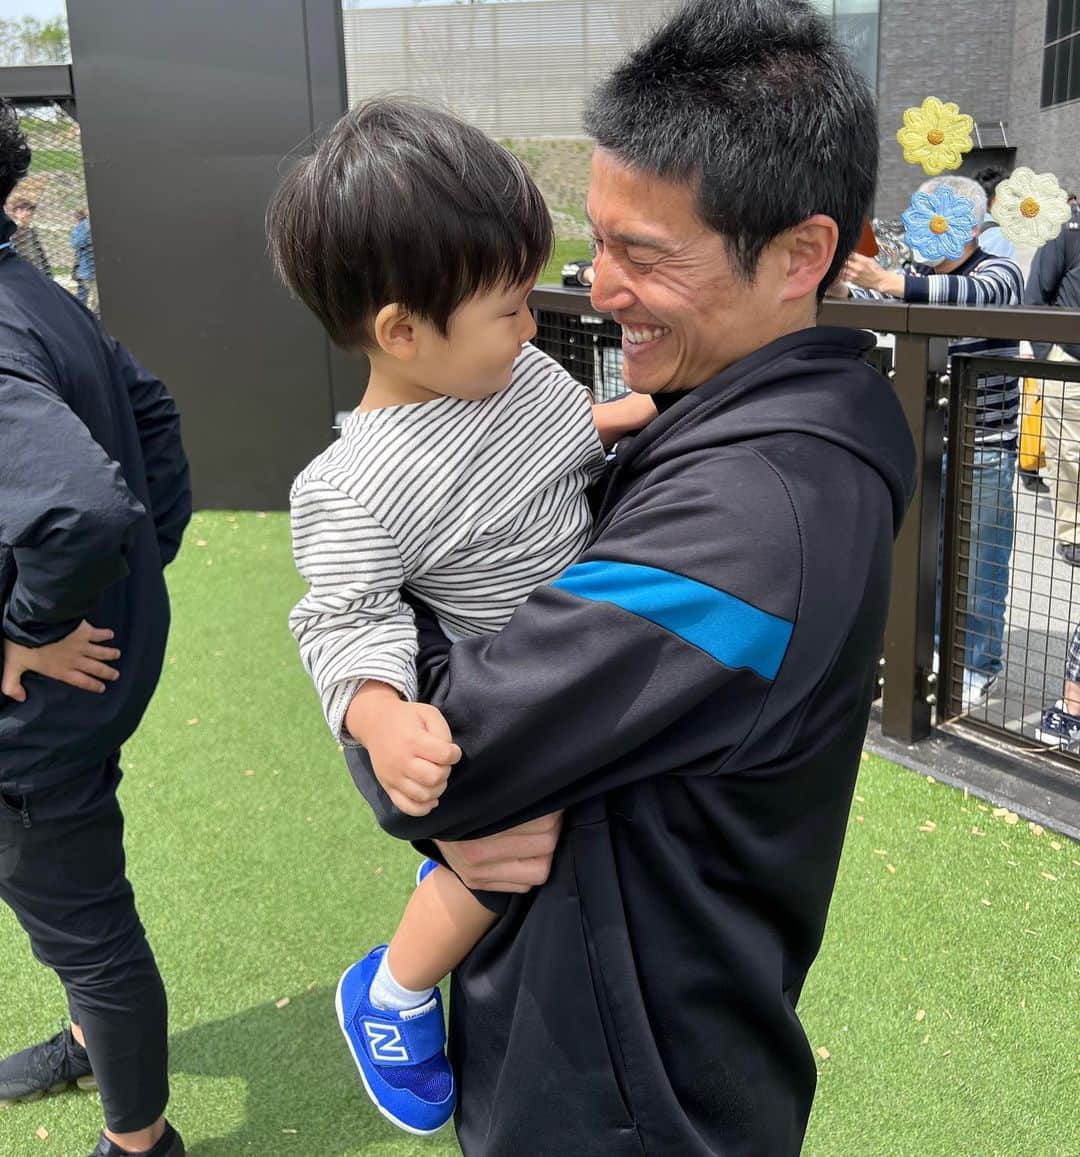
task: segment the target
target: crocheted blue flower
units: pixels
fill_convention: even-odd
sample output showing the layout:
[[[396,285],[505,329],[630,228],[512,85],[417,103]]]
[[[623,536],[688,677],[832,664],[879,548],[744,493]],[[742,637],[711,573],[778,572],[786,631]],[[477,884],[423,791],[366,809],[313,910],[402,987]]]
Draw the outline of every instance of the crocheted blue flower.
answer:
[[[915,192],[908,208],[902,215],[907,243],[929,262],[958,259],[971,241],[977,224],[973,203],[943,184],[931,193]]]

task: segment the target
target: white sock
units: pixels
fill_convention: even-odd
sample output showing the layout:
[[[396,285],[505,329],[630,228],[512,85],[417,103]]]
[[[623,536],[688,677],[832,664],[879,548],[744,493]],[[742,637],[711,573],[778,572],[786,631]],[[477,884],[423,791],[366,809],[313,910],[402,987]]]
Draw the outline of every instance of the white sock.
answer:
[[[370,987],[369,998],[374,1006],[383,1010],[403,1012],[417,1008],[430,1000],[434,992],[434,987],[417,991],[406,988],[398,983],[390,971],[387,952],[383,954],[378,968]]]

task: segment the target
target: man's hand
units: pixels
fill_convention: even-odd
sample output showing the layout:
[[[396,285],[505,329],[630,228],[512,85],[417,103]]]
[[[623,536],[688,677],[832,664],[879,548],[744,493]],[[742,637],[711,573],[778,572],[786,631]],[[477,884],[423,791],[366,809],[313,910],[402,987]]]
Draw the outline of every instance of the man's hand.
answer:
[[[512,893],[525,893],[546,882],[561,830],[563,815],[560,811],[489,837],[466,841],[435,841],[448,865],[470,889]]]
[[[451,769],[461,758],[460,748],[454,743],[446,720],[437,709],[426,704],[403,701],[392,686],[374,681],[367,681],[351,702],[345,717],[346,728],[355,740],[367,749],[375,776],[397,809],[407,815],[419,817],[431,813],[446,788]]]
[[[108,664],[121,658],[121,650],[103,645],[114,638],[112,630],[95,628],[85,620],[62,640],[36,648],[25,647],[5,638],[3,642],[3,671],[0,689],[6,696],[20,703],[26,701],[27,695],[21,681],[25,672],[32,672],[89,692],[104,693],[107,684],[119,678],[119,672]]]

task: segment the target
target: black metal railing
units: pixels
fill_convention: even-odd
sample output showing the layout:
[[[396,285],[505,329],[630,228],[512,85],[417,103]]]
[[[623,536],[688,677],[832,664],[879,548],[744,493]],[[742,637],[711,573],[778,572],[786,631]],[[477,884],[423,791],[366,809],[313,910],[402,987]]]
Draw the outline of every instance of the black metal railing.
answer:
[[[975,422],[979,379],[997,373],[1039,381],[1044,395],[1074,387],[1080,409],[1080,365],[1058,361],[959,356],[948,362],[948,339],[958,334],[1041,343],[1073,342],[1080,331],[1080,313],[1060,310],[907,305],[900,302],[826,302],[820,310],[820,323],[872,330],[880,339],[869,360],[892,380],[912,430],[918,452],[918,486],[896,545],[892,599],[882,658],[882,731],[911,744],[960,719],[1012,743],[1080,768],[1078,756],[1046,735],[1041,726],[1042,709],[1063,697],[1068,646],[1080,619],[1080,593],[1072,595],[1080,574],[1058,547],[1052,505],[1059,488],[1051,470],[1052,493],[1040,493],[1015,484],[1015,456],[985,441]],[[592,309],[585,291],[541,286],[531,298],[539,328],[536,341],[603,400],[622,393],[619,326]],[[984,684],[972,674],[971,655],[981,648],[996,651],[1001,670]],[[997,571],[988,577],[983,539],[987,525],[997,536]],[[1080,519],[1076,494],[1060,491],[1075,521]],[[988,624],[1005,621],[999,641]],[[1072,446],[1048,447],[1058,457]]]

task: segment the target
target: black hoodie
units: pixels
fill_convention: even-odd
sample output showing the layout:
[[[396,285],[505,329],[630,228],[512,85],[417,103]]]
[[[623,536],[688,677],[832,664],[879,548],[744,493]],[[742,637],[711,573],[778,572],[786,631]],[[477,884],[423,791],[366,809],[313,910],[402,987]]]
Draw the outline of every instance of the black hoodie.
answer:
[[[459,1082],[458,1138],[467,1157],[654,1154],[658,1157],[794,1157],[800,1148],[815,1088],[815,1065],[794,1008],[822,938],[868,717],[888,605],[893,540],[913,491],[915,456],[908,425],[889,385],[862,361],[873,340],[861,332],[817,327],[776,340],[680,399],[619,451],[590,545],[574,568],[532,595],[499,635],[425,648],[422,674],[428,699],[443,711],[464,754],[434,812],[417,820],[394,811],[357,752],[347,753],[353,773],[386,830],[408,839],[472,838],[566,807],[564,830],[548,884],[510,902],[504,915],[453,976],[451,1051]]]
[[[0,249],[0,606],[4,636],[33,648],[62,638],[84,619],[115,632],[120,677],[101,696],[32,674],[23,677],[27,700],[21,704],[0,695],[0,792],[19,795],[49,787],[100,765],[130,737],[148,704],[160,671],[170,619],[162,568],[175,556],[191,509],[189,480],[176,407],[161,382],[143,369],[71,295],[7,249]],[[15,225],[0,214],[0,246],[9,241]]]

